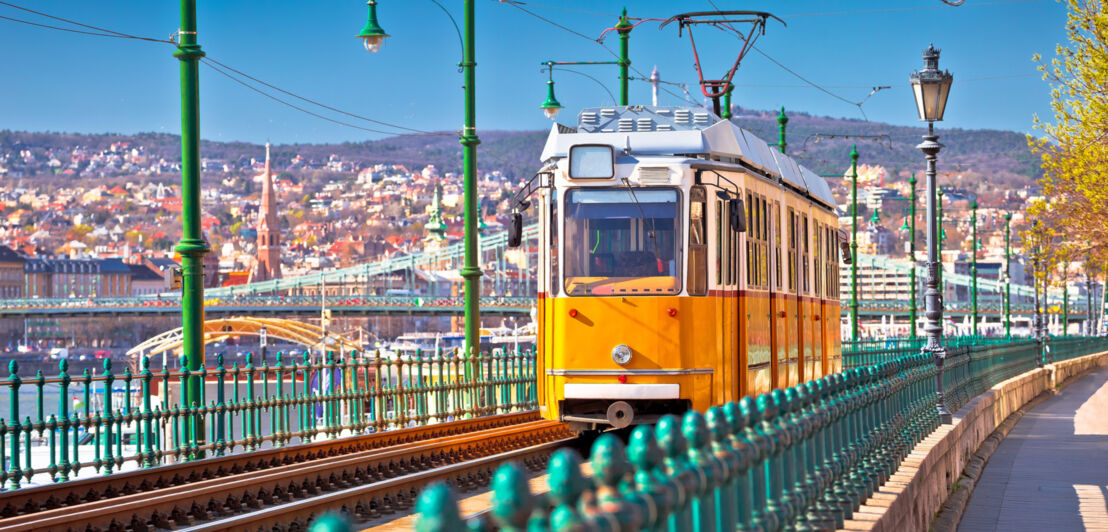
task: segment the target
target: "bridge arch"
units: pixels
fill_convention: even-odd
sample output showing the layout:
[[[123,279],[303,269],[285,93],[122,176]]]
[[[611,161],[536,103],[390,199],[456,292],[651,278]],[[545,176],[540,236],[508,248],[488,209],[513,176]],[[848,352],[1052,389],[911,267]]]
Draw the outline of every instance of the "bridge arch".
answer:
[[[324,347],[342,352],[361,351],[362,347],[358,343],[317,326],[289,319],[240,316],[228,318],[205,320],[203,327],[203,340],[205,345],[235,337],[246,336],[260,336],[260,331],[264,328],[268,337],[281,339],[312,348]],[[127,356],[170,354],[181,355],[183,341],[182,328],[176,328],[157,335],[146,340],[127,351]]]

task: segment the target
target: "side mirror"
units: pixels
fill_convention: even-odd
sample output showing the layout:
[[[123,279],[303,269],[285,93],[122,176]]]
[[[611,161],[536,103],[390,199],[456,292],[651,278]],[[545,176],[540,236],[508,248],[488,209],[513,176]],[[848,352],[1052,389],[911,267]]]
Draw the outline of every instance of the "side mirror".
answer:
[[[522,237],[522,214],[516,212],[510,213],[510,219],[508,229],[508,239],[507,243],[509,247],[516,248],[521,245]]]
[[[841,252],[843,259],[844,264],[848,265],[852,263],[852,255],[851,255],[849,243],[842,241],[839,242]]]
[[[742,233],[746,232],[746,215],[744,203],[741,198],[735,198],[728,201],[729,209],[729,221],[731,230],[738,233]]]

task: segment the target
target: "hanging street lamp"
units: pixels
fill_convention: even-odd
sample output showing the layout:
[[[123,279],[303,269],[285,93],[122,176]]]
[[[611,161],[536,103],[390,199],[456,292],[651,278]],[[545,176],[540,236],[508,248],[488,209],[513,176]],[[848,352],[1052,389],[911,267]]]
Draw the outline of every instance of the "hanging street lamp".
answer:
[[[558,101],[555,96],[554,89],[554,82],[552,78],[553,74],[553,68],[552,64],[549,68],[549,77],[547,83],[547,94],[546,99],[540,107],[543,110],[545,117],[551,120],[555,120],[559,112],[563,107]]]
[[[477,147],[480,143],[476,127],[476,116],[475,69],[476,65],[475,42],[475,0],[463,0],[463,58],[460,65],[463,69],[464,105],[464,124],[459,141],[463,147],[463,188],[464,218],[463,233],[464,263],[459,273],[464,281],[464,319],[465,353],[472,356],[480,351],[480,303],[482,271],[477,263],[478,255]],[[376,0],[369,0],[369,18],[366,26],[358,36],[364,39],[367,51],[374,52],[379,49],[382,41],[388,36],[376,21]]]
[[[368,0],[368,19],[366,24],[355,37],[362,39],[365,49],[369,52],[373,53],[379,51],[385,39],[389,36],[377,21],[376,0]]]
[[[913,73],[910,77],[917,108],[919,119],[928,123],[928,132],[923,137],[923,142],[917,146],[924,153],[926,161],[928,274],[925,296],[927,322],[924,330],[928,340],[922,351],[932,356],[938,371],[936,377],[937,411],[942,424],[952,423],[952,415],[947,407],[945,399],[943,366],[946,358],[946,351],[942,343],[943,328],[942,323],[943,314],[942,297],[939,291],[939,279],[940,257],[939,253],[936,181],[936,171],[937,156],[943,146],[934,133],[934,121],[942,121],[953,76],[948,72],[938,70],[940,52],[932,46],[923,52],[924,68]]]

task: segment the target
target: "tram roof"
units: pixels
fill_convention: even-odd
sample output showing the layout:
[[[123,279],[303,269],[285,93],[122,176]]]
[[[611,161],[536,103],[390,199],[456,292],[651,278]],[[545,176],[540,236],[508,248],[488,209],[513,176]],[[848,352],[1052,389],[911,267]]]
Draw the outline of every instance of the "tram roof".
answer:
[[[829,186],[825,180],[768,144],[749,131],[700,108],[684,107],[618,106],[584,109],[579,113],[577,128],[554,124],[543,150],[541,159],[544,163],[554,158],[566,157],[571,146],[579,144],[607,144],[618,150],[629,150],[632,155],[684,156],[703,155],[727,162],[739,162],[776,177],[791,187],[806,193],[814,199],[830,207],[836,205]]]

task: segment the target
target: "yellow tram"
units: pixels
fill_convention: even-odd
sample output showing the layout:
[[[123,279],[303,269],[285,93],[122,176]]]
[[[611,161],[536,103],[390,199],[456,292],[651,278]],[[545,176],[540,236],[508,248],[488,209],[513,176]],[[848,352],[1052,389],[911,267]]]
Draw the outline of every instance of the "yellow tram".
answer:
[[[537,370],[541,416],[569,423],[576,431],[654,422],[662,414],[708,407],[837,372],[841,365],[838,278],[840,239],[833,197],[825,181],[742,128],[700,108],[629,106],[586,109],[580,113],[577,127],[554,125],[542,153],[543,168],[520,195],[519,207],[536,206],[539,224],[539,253]],[[517,229],[522,218],[516,213],[512,226]]]

